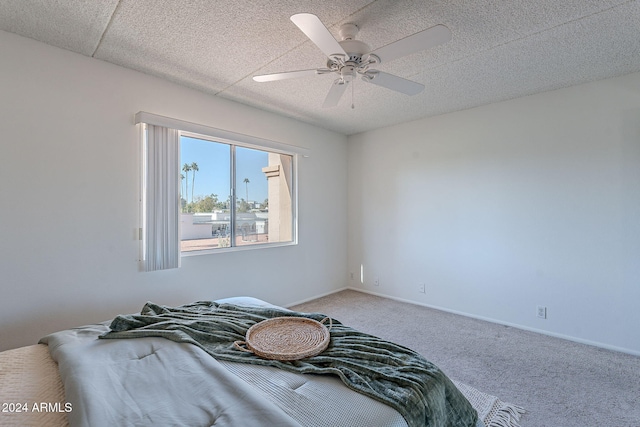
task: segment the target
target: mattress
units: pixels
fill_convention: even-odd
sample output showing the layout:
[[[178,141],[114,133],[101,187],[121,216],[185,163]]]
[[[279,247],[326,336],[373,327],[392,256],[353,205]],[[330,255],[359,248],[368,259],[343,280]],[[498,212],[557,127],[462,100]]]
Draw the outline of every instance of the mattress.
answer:
[[[355,392],[346,387],[338,377],[323,375],[307,375],[284,371],[271,367],[221,361],[222,366],[249,385],[265,400],[277,407],[302,426],[317,427],[341,426],[360,427],[380,426],[391,427],[407,427],[406,421],[396,410],[371,398]],[[67,412],[74,410],[65,399],[64,387],[55,362],[50,356],[47,345],[38,344],[0,353],[0,401],[3,406],[0,410],[0,426],[68,426]],[[248,297],[236,297],[217,301],[248,306],[274,306],[263,301]]]
[[[306,426],[326,427],[340,425],[360,426],[383,425],[391,427],[406,427],[406,422],[400,414],[388,406],[348,389],[337,377],[306,375],[281,371],[276,368],[228,362],[221,362],[225,368],[255,388],[264,398],[280,408],[300,424]],[[66,404],[64,389],[56,364],[50,356],[47,345],[38,344],[0,353],[0,401],[4,407],[0,409],[0,426],[65,426],[69,425],[66,411],[74,409]],[[263,301],[248,297],[236,297],[217,301],[247,306],[274,306]]]

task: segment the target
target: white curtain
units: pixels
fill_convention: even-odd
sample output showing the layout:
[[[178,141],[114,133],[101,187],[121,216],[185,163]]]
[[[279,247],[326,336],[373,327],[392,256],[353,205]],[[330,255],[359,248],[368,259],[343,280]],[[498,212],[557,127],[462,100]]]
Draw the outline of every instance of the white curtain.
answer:
[[[162,270],[179,267],[180,261],[179,211],[180,185],[179,173],[180,151],[178,130],[147,124],[143,130],[143,148],[144,152],[142,212],[143,228],[143,265],[144,271]]]

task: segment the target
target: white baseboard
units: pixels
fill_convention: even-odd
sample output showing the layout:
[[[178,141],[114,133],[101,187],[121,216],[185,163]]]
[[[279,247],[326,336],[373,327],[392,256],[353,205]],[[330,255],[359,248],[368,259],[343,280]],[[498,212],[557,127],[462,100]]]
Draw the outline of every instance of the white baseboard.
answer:
[[[593,341],[571,336],[534,328],[476,315],[449,309],[406,299],[392,296],[364,289],[352,287],[346,287],[341,290],[351,290],[381,297],[397,301],[425,307],[463,316],[489,322],[550,336],[605,349],[628,354],[636,356],[640,356],[640,351],[621,347],[614,346],[604,343]]]
[[[284,305],[285,308],[289,308],[293,306],[301,304],[320,298],[336,293],[346,290],[351,289],[353,288],[343,287],[331,291],[298,301],[290,303]]]

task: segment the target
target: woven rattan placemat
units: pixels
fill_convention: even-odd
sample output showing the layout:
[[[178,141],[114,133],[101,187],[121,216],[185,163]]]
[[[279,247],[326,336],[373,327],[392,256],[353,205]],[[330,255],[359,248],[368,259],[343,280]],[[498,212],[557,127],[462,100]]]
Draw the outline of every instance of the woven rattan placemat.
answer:
[[[326,349],[329,344],[330,338],[329,328],[322,323],[312,319],[301,317],[278,317],[262,321],[254,325],[247,331],[245,341],[238,341],[233,344],[240,350],[251,352],[263,358],[277,360],[297,360],[317,355]]]

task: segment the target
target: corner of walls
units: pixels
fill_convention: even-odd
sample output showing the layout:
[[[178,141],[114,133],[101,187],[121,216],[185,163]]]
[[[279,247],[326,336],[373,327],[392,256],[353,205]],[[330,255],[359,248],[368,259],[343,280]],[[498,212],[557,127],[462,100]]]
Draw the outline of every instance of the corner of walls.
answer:
[[[640,104],[637,88],[640,84],[640,73],[628,75],[429,118],[349,137],[349,271],[365,266],[364,283],[354,288],[544,333],[632,353],[640,352],[640,334],[633,325],[640,324],[640,313],[635,306],[640,297],[637,279],[640,275],[640,223],[636,220],[640,210],[640,195],[636,188],[640,178]],[[537,305],[547,307],[547,319],[536,318]]]

